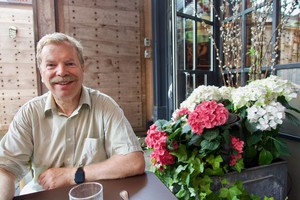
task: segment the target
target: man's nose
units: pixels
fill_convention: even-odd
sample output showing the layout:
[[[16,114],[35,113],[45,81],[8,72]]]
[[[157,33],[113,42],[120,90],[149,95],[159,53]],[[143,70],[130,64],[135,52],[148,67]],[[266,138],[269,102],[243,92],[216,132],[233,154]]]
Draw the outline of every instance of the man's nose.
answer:
[[[57,67],[56,74],[59,76],[65,76],[67,74],[67,70],[65,69],[67,69],[65,65],[63,64],[59,64]]]

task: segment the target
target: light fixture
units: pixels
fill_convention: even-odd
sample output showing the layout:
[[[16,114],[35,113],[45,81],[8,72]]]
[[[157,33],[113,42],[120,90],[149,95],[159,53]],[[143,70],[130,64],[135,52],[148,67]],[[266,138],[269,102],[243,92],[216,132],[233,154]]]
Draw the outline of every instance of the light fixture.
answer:
[[[13,26],[10,26],[9,29],[9,37],[12,38],[16,38],[17,32],[17,27]]]

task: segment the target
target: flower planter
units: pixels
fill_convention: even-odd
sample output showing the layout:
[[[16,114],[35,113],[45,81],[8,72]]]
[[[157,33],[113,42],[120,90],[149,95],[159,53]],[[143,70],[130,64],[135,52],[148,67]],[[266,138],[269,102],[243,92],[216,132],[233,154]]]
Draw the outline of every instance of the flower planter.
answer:
[[[238,180],[242,181],[245,189],[252,193],[257,195],[261,197],[267,196],[268,197],[274,197],[274,200],[282,200],[286,198],[287,194],[287,183],[288,161],[282,160],[268,165],[264,165],[250,168],[246,169],[240,173],[235,172],[227,174],[223,177],[217,178],[214,179],[214,188],[216,189],[220,187],[220,179],[225,178],[230,182],[234,182]]]

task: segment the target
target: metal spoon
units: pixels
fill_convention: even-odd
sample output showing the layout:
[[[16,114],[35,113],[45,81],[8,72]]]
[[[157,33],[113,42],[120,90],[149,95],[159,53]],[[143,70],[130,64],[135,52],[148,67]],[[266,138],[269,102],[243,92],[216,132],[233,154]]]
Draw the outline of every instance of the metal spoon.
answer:
[[[122,190],[120,193],[120,197],[124,200],[129,200],[129,196],[127,191],[126,190]]]

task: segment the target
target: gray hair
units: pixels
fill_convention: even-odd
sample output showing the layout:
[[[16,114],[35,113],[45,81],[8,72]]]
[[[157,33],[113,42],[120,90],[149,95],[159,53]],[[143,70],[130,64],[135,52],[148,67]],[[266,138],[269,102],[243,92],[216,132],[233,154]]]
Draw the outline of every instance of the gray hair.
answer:
[[[41,53],[44,46],[51,43],[55,43],[58,44],[63,42],[67,42],[73,46],[76,49],[77,53],[81,66],[84,66],[83,49],[83,48],[80,42],[74,38],[63,33],[62,33],[54,32],[56,33],[48,34],[46,35],[41,38],[37,44],[37,50],[36,55],[38,68],[40,69],[41,59]]]

